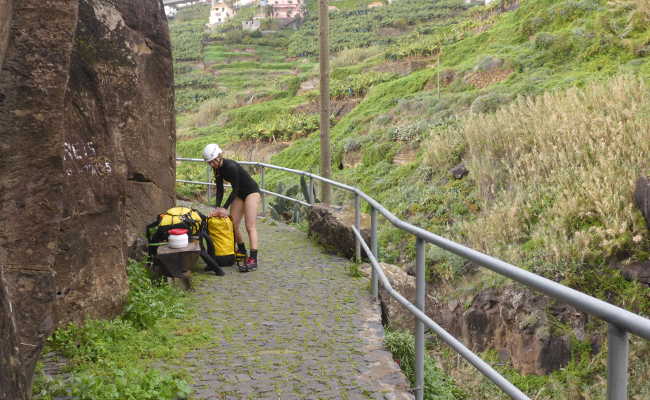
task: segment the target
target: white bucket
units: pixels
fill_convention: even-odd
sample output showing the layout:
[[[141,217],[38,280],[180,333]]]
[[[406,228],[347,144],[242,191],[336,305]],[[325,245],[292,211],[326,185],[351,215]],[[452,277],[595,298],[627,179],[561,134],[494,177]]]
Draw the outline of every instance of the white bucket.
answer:
[[[178,249],[181,248],[187,247],[189,244],[189,239],[188,234],[174,235],[170,234],[168,238],[168,244],[170,248]]]

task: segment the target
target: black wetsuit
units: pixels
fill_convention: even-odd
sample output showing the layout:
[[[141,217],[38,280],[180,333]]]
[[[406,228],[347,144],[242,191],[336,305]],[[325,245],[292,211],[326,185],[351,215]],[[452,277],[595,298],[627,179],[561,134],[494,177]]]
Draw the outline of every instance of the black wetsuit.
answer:
[[[228,209],[235,195],[243,200],[250,194],[259,192],[259,186],[242,166],[235,161],[228,159],[224,159],[222,164],[218,169],[213,169],[215,174],[217,190],[216,197],[216,207],[219,208],[223,199],[224,191],[223,183],[224,179],[230,183],[232,187],[232,191],[225,203],[223,207]]]

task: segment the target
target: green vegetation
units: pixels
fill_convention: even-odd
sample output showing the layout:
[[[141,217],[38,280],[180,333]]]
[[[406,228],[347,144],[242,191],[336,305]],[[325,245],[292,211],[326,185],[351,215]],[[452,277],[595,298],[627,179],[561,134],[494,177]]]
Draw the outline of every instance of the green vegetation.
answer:
[[[491,350],[479,354],[481,358],[493,366],[498,372],[532,398],[538,400],[570,400],[582,398],[607,398],[607,389],[603,382],[593,384],[607,374],[607,351],[605,347],[594,354],[591,343],[579,340],[574,337],[572,341],[572,357],[567,366],[543,376],[531,374],[523,375],[507,362],[503,362],[495,351]],[[431,350],[434,359],[439,362],[445,371],[449,371],[455,382],[459,382],[468,399],[485,399],[504,400],[511,399],[494,384],[475,370],[469,363],[461,359],[445,344],[437,341]],[[647,384],[650,374],[650,345],[647,341],[632,337],[630,347],[631,358],[636,361],[630,364],[628,394],[630,399],[644,399],[650,395],[650,388]]]
[[[468,398],[465,393],[449,380],[441,370],[436,366],[436,362],[429,356],[425,354],[424,365],[424,400],[449,400],[464,399]],[[415,386],[415,358],[416,354],[414,337],[409,332],[391,331],[386,331],[384,343],[387,349],[392,353],[394,358],[406,375],[412,385]]]
[[[150,365],[153,360],[176,360],[188,351],[201,345],[208,338],[206,328],[185,322],[192,314],[183,292],[166,284],[153,284],[143,264],[131,261],[128,267],[129,293],[123,316],[111,321],[89,320],[82,325],[71,324],[56,331],[48,340],[45,353],[54,354],[67,362],[62,374],[53,379],[42,372],[42,365],[38,367],[33,390],[34,399],[47,400],[67,395],[80,400],[163,399],[173,400],[188,397],[190,389],[182,370],[166,371]]]
[[[462,0],[451,0],[431,2],[426,0],[401,0],[388,5],[371,9],[363,8],[354,10],[334,12],[330,13],[330,46],[332,51],[336,52],[346,49],[374,46],[384,46],[393,44],[399,36],[413,29],[414,25],[436,21],[449,21],[468,7]],[[289,54],[293,56],[313,56],[318,54],[318,15],[313,11],[303,26],[291,38],[289,46]],[[332,5],[338,7],[336,1]]]
[[[636,312],[650,314],[649,288],[625,279],[611,264],[650,260],[650,232],[631,199],[635,178],[650,170],[650,100],[647,95],[650,72],[650,9],[644,0],[500,0],[488,6],[469,6],[460,1],[403,0],[369,10],[365,0],[331,2],[340,9],[331,13],[331,51],[332,144],[334,179],[359,187],[398,216],[421,227]],[[316,2],[307,2],[311,14],[297,31],[287,30],[261,37],[237,31],[204,33],[203,73],[216,75],[215,89],[223,94],[208,100],[180,103],[178,155],[197,157],[206,143],[215,142],[236,148],[249,143],[288,144],[270,159],[275,164],[318,173],[319,160]],[[539,398],[550,398],[568,388],[588,399],[604,389],[598,378],[602,353],[589,362],[576,353],[571,366],[548,379],[511,376],[532,394],[545,387]],[[430,245],[426,251],[428,275],[433,283],[455,288],[459,294],[505,282],[480,272],[474,283],[465,282],[469,266],[461,259]],[[414,259],[414,239],[384,222],[379,228],[382,261],[404,264]],[[265,185],[272,189],[297,185],[297,178],[273,171],[265,176]],[[199,179],[206,174],[203,166],[182,165],[177,169],[180,177]],[[194,61],[176,70],[178,82],[193,81]],[[491,393],[470,391],[464,375],[458,381],[470,398],[498,398]],[[449,171],[463,162],[470,174],[456,180]],[[195,189],[178,186],[185,196],[201,196]],[[335,190],[337,204],[348,202],[350,196]],[[196,83],[179,91],[207,90]],[[594,384],[593,391],[572,388]]]

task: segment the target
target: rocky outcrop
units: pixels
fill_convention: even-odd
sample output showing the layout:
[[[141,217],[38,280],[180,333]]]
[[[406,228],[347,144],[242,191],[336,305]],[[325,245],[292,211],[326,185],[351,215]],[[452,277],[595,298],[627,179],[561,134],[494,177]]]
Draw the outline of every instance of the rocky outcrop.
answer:
[[[650,287],[650,261],[640,261],[626,264],[624,263],[615,263],[614,267],[621,271],[624,278],[644,284]]]
[[[347,210],[343,208],[328,207],[320,205],[315,205],[308,210],[309,236],[314,238],[323,246],[327,249],[348,258],[353,258],[355,254],[355,236],[351,228],[354,224],[354,210]],[[369,217],[362,214],[361,223],[361,232],[366,243],[370,244],[370,232],[368,228],[370,224]],[[364,252],[362,248],[362,258]]]
[[[449,171],[452,176],[456,179],[461,179],[466,176],[468,175],[469,171],[466,167],[464,163],[460,163],[450,170]]]
[[[143,234],[144,226],[160,212],[173,205],[175,163],[174,156],[175,137],[174,133],[171,53],[165,16],[159,2],[154,0],[133,2],[125,0],[116,1],[92,0],[79,3],[79,15],[65,103],[65,141],[63,151],[65,176],[63,235],[56,264],[57,276],[57,320],[63,322],[78,320],[88,316],[104,317],[118,313],[127,290],[125,270],[127,247]]]
[[[3,366],[0,371],[0,399],[30,399],[30,393],[33,371],[45,341],[54,328],[54,275],[53,271],[5,266],[0,272],[0,303],[0,332],[3,339],[0,345],[0,358]]]
[[[13,0],[0,0],[0,69],[2,66],[3,62],[9,37],[10,28],[13,11]]]
[[[34,366],[44,339],[58,323],[90,317],[112,316],[119,311],[127,290],[125,270],[127,245],[143,230],[143,223],[173,204],[174,176],[174,133],[171,54],[165,17],[161,4],[158,0],[70,1],[0,0],[0,124],[3,136],[0,146],[0,201],[4,226],[0,233],[0,366],[0,399],[27,398]]]
[[[483,290],[471,298],[450,300],[439,298],[440,288],[427,287],[426,314],[433,320],[475,352],[481,352],[488,349],[495,349],[504,361],[510,361],[516,369],[525,374],[545,374],[562,367],[568,362],[571,353],[569,331],[580,339],[585,339],[584,327],[588,317],[567,305],[557,304],[551,299],[515,285]],[[380,298],[385,316],[391,326],[399,329],[414,330],[415,319],[394,299],[385,290],[380,289]],[[411,302],[415,303],[415,278],[409,275],[397,266],[382,263],[383,269],[392,286]],[[566,326],[567,329],[555,332],[553,326]],[[367,275],[371,268],[367,265],[361,268]]]
[[[511,361],[515,368],[524,374],[545,374],[565,366],[570,358],[570,332],[584,339],[584,326],[588,317],[568,305],[556,304],[549,298],[517,286],[504,286],[506,287],[486,289],[475,296],[466,311],[462,304],[446,303],[439,303],[433,306],[431,314],[434,319],[440,320],[443,314],[451,312],[458,317],[456,326],[450,325],[454,333],[460,333],[463,340],[469,347],[479,352],[489,349],[496,349],[502,359]],[[564,325],[566,330],[553,333],[553,326]]]
[[[637,207],[641,212],[645,219],[649,230],[650,228],[650,177],[645,177],[643,176],[638,178],[635,186],[634,197],[634,202]]]
[[[2,132],[0,167],[0,204],[3,223],[0,232],[0,339],[0,399],[28,399],[35,362],[40,352],[45,338],[53,328],[52,312],[54,285],[52,277],[62,214],[64,178],[62,160],[64,125],[62,118],[66,85],[77,17],[77,5],[73,2],[24,0],[18,4],[5,0],[0,2],[0,124]]]

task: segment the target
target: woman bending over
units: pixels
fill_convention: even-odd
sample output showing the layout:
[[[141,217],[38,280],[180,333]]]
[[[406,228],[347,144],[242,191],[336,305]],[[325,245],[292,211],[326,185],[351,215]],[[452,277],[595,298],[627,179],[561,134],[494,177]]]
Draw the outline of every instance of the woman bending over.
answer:
[[[223,158],[223,152],[217,144],[208,144],[203,150],[203,158],[213,169],[215,175],[217,188],[216,201],[216,210],[209,216],[224,217],[228,216],[227,208],[230,207],[230,216],[232,217],[237,245],[236,256],[240,272],[252,271],[257,269],[258,238],[256,226],[257,211],[261,197],[258,184],[253,179],[236,161]],[[250,253],[247,257],[245,244],[240,231],[240,223],[243,216],[250,243]],[[224,179],[232,185],[232,191],[223,206],[221,208],[224,192]]]

